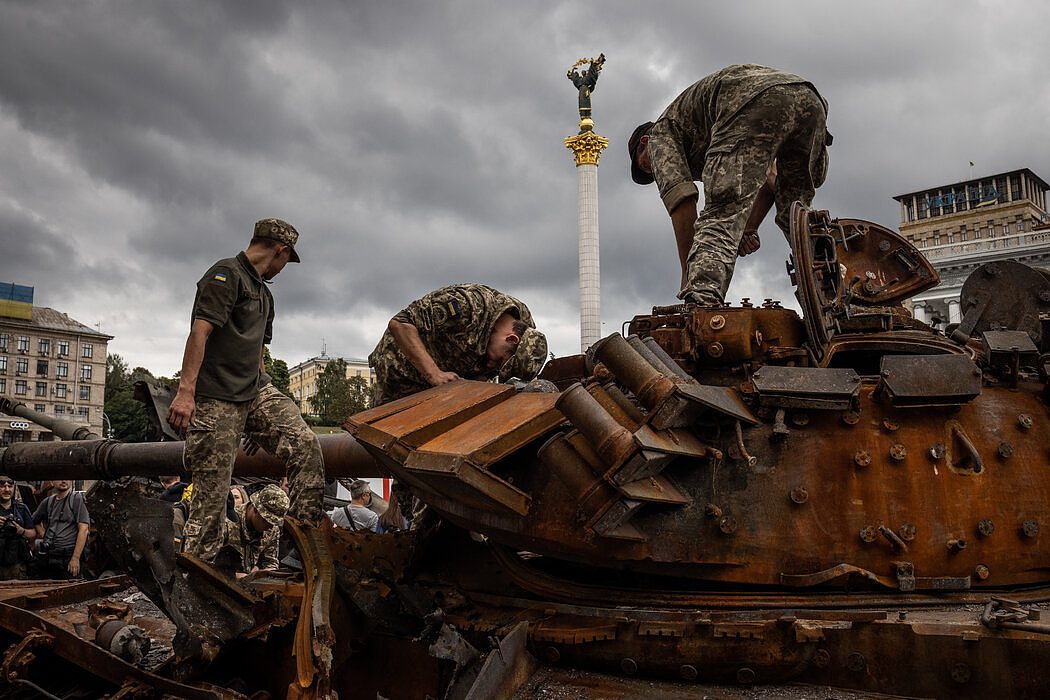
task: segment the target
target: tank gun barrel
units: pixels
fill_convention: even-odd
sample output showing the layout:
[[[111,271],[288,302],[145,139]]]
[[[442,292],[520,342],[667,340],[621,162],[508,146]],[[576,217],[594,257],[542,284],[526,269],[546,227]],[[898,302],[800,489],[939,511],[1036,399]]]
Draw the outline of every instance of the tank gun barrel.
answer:
[[[82,440],[15,443],[0,450],[0,473],[22,480],[61,479],[75,480],[80,479],[109,480],[125,476],[141,476],[152,477],[175,474],[185,474],[183,456],[184,442],[125,443],[113,440]],[[352,436],[345,434],[318,435],[328,478],[367,477],[381,477],[389,475]],[[285,476],[284,462],[260,450],[251,456],[240,450],[235,461],[233,475],[278,478]]]
[[[27,419],[47,429],[63,440],[96,440],[102,437],[86,426],[78,425],[68,420],[56,418],[31,409],[23,402],[6,397],[0,397],[0,412]]]

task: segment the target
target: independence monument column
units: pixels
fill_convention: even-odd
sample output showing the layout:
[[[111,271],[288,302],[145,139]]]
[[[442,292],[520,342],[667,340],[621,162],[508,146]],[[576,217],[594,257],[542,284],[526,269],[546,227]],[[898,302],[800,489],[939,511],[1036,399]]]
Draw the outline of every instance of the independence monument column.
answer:
[[[579,133],[564,140],[565,145],[573,152],[577,169],[579,268],[581,350],[585,351],[601,337],[600,304],[600,280],[598,226],[597,172],[601,151],[608,146],[608,139],[594,133],[590,98],[605,60],[604,53],[595,59],[581,58],[569,69],[567,76],[578,90],[579,108]]]

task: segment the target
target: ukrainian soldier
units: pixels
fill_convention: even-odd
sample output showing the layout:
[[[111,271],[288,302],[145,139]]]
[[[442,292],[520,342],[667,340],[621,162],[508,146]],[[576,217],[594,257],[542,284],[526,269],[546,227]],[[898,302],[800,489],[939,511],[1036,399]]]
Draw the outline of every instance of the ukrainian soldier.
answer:
[[[280,487],[270,484],[250,496],[248,502],[233,507],[237,520],[225,519],[222,546],[230,548],[236,556],[235,574],[238,579],[257,570],[276,570],[278,566],[278,549],[283,518],[289,506],[289,498]]]
[[[777,209],[776,222],[787,236],[791,203],[797,200],[808,206],[817,188],[826,180],[828,146],[832,139],[826,129],[827,104],[811,83],[796,75],[758,65],[732,65],[699,81],[680,94],[655,121],[638,126],[629,141],[632,178],[637,184],[657,183],[661,198],[671,218],[683,271],[679,299],[702,304],[723,304],[738,255],[746,255],[759,249],[758,227],[774,203]],[[704,209],[697,214],[698,190],[694,181],[704,182]]]
[[[233,464],[242,433],[287,465],[291,497],[290,515],[300,520],[317,523],[322,519],[324,477],[322,457],[317,437],[305,423],[295,403],[273,386],[263,369],[263,347],[271,341],[274,301],[267,285],[288,263],[300,260],[295,248],[299,235],[294,227],[278,218],[257,221],[249,246],[235,257],[221,260],[212,266],[198,282],[190,333],[186,344],[178,390],[169,410],[168,421],[177,430],[186,432],[185,465],[192,474],[193,491],[183,535],[185,551],[210,562],[219,550]]]
[[[381,340],[368,359],[376,374],[375,404],[385,403],[437,385],[461,379],[488,380],[495,378],[503,381],[513,377],[529,381],[540,371],[547,355],[547,343],[544,335],[536,329],[529,308],[515,298],[482,284],[460,284],[438,289],[413,302],[391,319]]]

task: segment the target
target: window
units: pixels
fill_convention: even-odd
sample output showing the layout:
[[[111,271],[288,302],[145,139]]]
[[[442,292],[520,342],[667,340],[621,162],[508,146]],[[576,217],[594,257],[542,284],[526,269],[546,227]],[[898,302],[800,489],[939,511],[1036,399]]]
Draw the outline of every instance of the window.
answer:
[[[1002,232],[1003,236],[1008,236],[1009,234],[1009,225],[1007,224],[1003,224],[1002,228]]]
[[[5,356],[0,356],[0,371],[6,372],[7,368],[7,357]]]
[[[55,404],[54,407],[54,412],[56,416],[61,416],[65,414],[66,410],[66,406],[61,404]]]
[[[16,372],[21,373],[28,373],[28,358],[16,358]]]
[[[5,333],[0,334],[0,351],[6,352],[8,349],[9,335]]]
[[[89,407],[83,406],[78,406],[77,409],[77,416],[86,419],[89,417]]]
[[[46,405],[44,404],[34,404],[34,410],[38,412],[42,413],[46,412]]]
[[[29,348],[29,340],[28,336],[19,336],[17,340],[17,347],[18,351],[24,353],[28,352]]]
[[[968,236],[967,235],[967,229],[965,224],[963,224],[960,229],[960,240],[964,242],[967,241]]]
[[[93,355],[93,344],[83,343],[82,346],[82,358],[91,358]]]
[[[46,377],[48,375],[49,365],[48,360],[39,360],[38,358],[36,365],[36,373],[38,376],[42,376]]]
[[[60,378],[64,378],[69,376],[69,367],[68,363],[64,362],[58,362],[56,365],[56,377]]]
[[[92,374],[92,369],[91,365],[84,365],[81,367],[80,378],[83,381],[90,381]]]
[[[38,341],[38,353],[46,355],[50,353],[50,339],[44,338],[40,338]]]
[[[0,394],[5,394],[7,389],[6,388],[6,379],[0,378]]]
[[[63,357],[68,356],[69,352],[69,341],[58,341],[58,354]]]
[[[35,382],[35,396],[40,397],[47,397],[47,382]]]
[[[19,396],[23,396],[27,395],[28,391],[28,386],[26,380],[15,380],[15,394]]]
[[[1011,201],[1022,199],[1021,182],[1020,173],[1015,173],[1010,176],[1011,196]]]
[[[58,398],[67,398],[68,388],[67,384],[63,383],[59,383],[55,385],[55,396]]]
[[[1018,233],[1022,233],[1025,229],[1025,225],[1023,220],[1018,220],[1016,224],[1016,229]]]
[[[79,400],[84,401],[90,401],[91,387],[86,385],[81,385],[79,388]]]

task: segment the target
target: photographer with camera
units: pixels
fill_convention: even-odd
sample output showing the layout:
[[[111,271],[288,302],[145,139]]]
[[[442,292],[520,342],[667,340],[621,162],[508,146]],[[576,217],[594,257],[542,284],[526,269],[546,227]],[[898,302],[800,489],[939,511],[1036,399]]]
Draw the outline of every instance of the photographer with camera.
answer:
[[[16,486],[14,480],[5,475],[0,475],[0,580],[27,579],[27,563],[30,557],[30,544],[36,533],[34,528],[32,515],[28,507],[23,502],[15,500]]]
[[[87,540],[90,521],[83,492],[72,491],[72,482],[68,480],[54,481],[56,491],[40,503],[33,515],[37,536],[41,538],[37,545],[37,555],[33,560],[34,578],[58,579],[78,578],[81,570],[81,560]]]

